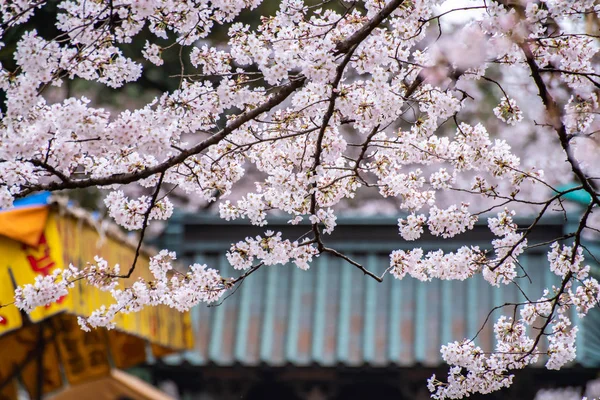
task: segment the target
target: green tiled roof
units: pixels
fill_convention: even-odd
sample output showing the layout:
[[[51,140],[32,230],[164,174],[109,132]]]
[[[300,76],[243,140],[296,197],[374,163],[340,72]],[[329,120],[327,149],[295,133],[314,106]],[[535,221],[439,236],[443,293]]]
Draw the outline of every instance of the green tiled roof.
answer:
[[[499,289],[492,287],[479,276],[465,281],[435,281],[423,283],[408,277],[399,281],[388,275],[381,284],[363,275],[358,269],[338,258],[320,256],[307,272],[290,265],[263,267],[246,280],[235,293],[218,306],[209,307],[202,305],[193,310],[196,347],[192,352],[169,359],[171,363],[187,362],[197,365],[270,365],[371,366],[375,367],[423,365],[436,366],[442,363],[439,351],[441,345],[450,341],[475,337],[492,307],[525,299],[515,285],[504,286]],[[177,218],[162,239],[187,257],[187,261],[207,263],[218,268],[224,276],[236,276],[240,273],[229,266],[224,255],[231,243],[267,229],[234,224],[233,228],[212,217],[184,215]],[[390,250],[415,247],[399,238],[394,219],[354,219],[341,220],[335,235],[328,239],[328,244],[364,264],[366,268],[380,274],[388,267]],[[549,270],[544,249],[540,248],[538,253],[529,254],[519,259],[529,278],[520,279],[520,287],[527,296],[539,298],[544,287],[559,283],[559,279]],[[585,366],[600,366],[600,312],[594,309],[583,322],[573,315],[579,326],[577,362]],[[425,248],[452,250],[466,239],[444,242],[429,236],[415,245]],[[535,240],[541,242],[563,231],[561,221],[547,221]],[[488,351],[494,344],[492,324],[488,323],[475,340]],[[478,226],[468,237],[468,244],[484,245],[489,231],[483,226]],[[270,229],[285,229],[291,239],[306,232],[306,227],[291,227],[276,223]],[[500,310],[491,315],[491,322],[500,315]],[[503,312],[512,313],[512,308],[506,306]]]

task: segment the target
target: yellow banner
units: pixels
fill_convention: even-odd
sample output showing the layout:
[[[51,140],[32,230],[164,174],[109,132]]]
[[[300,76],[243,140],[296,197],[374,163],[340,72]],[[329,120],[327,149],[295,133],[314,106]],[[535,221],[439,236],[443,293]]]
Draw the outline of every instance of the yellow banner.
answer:
[[[194,329],[191,314],[188,312],[182,314],[183,324],[183,335],[181,345],[182,343],[182,348],[189,349],[194,349]]]
[[[107,332],[110,345],[113,362],[117,368],[126,369],[142,363],[146,361],[146,340],[114,330],[112,330]]]
[[[45,227],[49,210],[46,205],[38,205],[12,209],[13,210],[3,210],[0,214],[0,235],[31,246],[35,246],[39,243],[40,237]]]
[[[46,226],[41,236],[37,246],[31,246],[5,238],[1,238],[0,245],[3,261],[10,270],[17,286],[33,283],[37,275],[45,276],[49,275],[57,268],[63,269],[63,262],[62,247],[57,227],[55,215],[49,215]],[[71,303],[68,295],[54,303],[48,305],[37,307],[28,315],[33,322],[37,322],[57,313],[71,309]],[[2,293],[2,298],[7,294]],[[14,288],[11,292],[14,294]]]
[[[100,329],[89,332],[85,332],[79,329],[75,316],[64,314],[52,319],[54,329],[57,334],[57,343],[59,352],[66,377],[71,384],[76,384],[89,379],[107,375],[110,371],[110,366],[108,358],[107,339],[105,335],[105,331]]]
[[[16,370],[20,370],[20,374],[23,384],[32,398],[37,398],[38,376],[43,375],[42,393],[48,393],[62,387],[62,381],[53,333],[48,325],[29,325],[0,339],[0,347],[2,351],[2,356],[0,364],[0,376],[12,376]],[[39,366],[40,355],[42,363],[42,370],[40,375]]]
[[[176,351],[171,348],[165,347],[158,344],[151,344],[151,348],[153,355],[157,358],[161,358],[171,354],[176,353]]]
[[[37,245],[32,246],[4,237],[0,236],[0,253],[3,257],[0,261],[0,304],[6,304],[14,301],[14,289],[11,276],[18,286],[34,282],[36,276],[47,276],[57,268],[65,269],[70,264],[83,269],[89,263],[95,263],[94,257],[98,255],[106,260],[110,266],[119,265],[121,274],[126,274],[132,264],[135,254],[135,248],[129,243],[120,242],[116,234],[102,234],[87,221],[68,215],[61,215],[55,211],[50,211],[46,225]],[[187,317],[165,306],[151,307],[133,315],[119,315],[116,321],[117,329],[149,340],[154,343],[175,349],[190,348],[189,324],[184,321]],[[65,311],[76,315],[87,316],[103,305],[109,306],[113,301],[111,294],[89,286],[83,281],[78,281],[68,295],[54,303],[36,308],[29,315],[31,322],[37,322]],[[14,306],[0,307],[0,335],[15,329],[22,325],[19,311]],[[138,279],[151,280],[152,276],[148,267],[150,257],[143,251],[137,261],[136,267],[131,277],[121,282],[119,286],[123,289]]]
[[[0,391],[0,400],[17,400],[18,396],[17,395],[17,389],[15,379],[5,383],[6,386],[1,390]],[[4,383],[7,378],[8,377],[1,376],[0,374],[0,382]]]
[[[0,383],[11,377],[15,377],[17,372],[30,395],[34,398],[37,392],[38,382],[38,366],[40,354],[42,354],[43,368],[43,394],[62,388],[61,368],[70,384],[74,385],[108,375],[111,369],[109,354],[112,354],[114,365],[119,368],[127,368],[143,363],[146,359],[146,340],[118,331],[107,331],[101,328],[90,332],[83,332],[77,324],[76,315],[60,314],[52,317],[39,324],[27,326],[0,338]],[[13,381],[6,388],[0,391],[0,400],[16,400]],[[40,340],[41,328],[45,339]]]
[[[29,320],[23,320],[21,312],[13,305],[15,287],[33,283],[38,276],[49,276],[56,268],[65,269],[71,264],[84,269],[88,263],[95,263],[94,256],[103,257],[112,266],[119,264],[121,274],[126,274],[133,262],[136,250],[131,244],[118,241],[121,235],[100,233],[89,221],[60,210],[50,209],[49,213],[38,213],[45,221],[38,240],[25,243],[0,235],[0,305],[6,305],[0,308],[0,382],[19,373],[22,383],[32,398],[37,397],[38,377],[43,374],[42,390],[44,394],[62,387],[62,373],[72,385],[110,374],[111,362],[118,368],[127,368],[146,361],[146,341],[150,342],[154,355],[160,357],[174,352],[193,347],[190,315],[163,306],[147,308],[136,314],[118,314],[116,321],[117,330],[96,329],[91,332],[83,332],[78,326],[76,316],[87,316],[103,305],[109,306],[113,300],[111,294],[89,286],[83,281],[77,281],[67,296],[51,304],[38,307],[29,314]],[[131,278],[121,281],[120,286],[123,290],[139,278],[148,281],[153,278],[149,270],[149,255],[142,251]],[[17,395],[15,383],[11,382],[0,389],[0,400],[15,400]],[[43,370],[39,371],[40,359]]]
[[[8,305],[14,301],[14,288],[10,274],[8,269],[0,267],[0,305],[6,305],[0,308],[0,336],[13,330],[20,328],[22,324],[22,318],[19,310],[13,305]]]

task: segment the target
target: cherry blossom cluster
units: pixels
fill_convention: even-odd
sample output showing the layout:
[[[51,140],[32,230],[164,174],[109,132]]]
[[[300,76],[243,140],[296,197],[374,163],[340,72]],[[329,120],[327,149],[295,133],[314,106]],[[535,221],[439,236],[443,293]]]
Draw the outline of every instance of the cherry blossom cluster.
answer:
[[[154,279],[147,279],[139,278],[126,287],[113,285],[109,290],[113,300],[112,304],[102,306],[86,317],[79,317],[78,321],[83,330],[101,327],[111,329],[115,327],[115,319],[118,313],[126,314],[138,312],[147,307],[163,305],[182,311],[187,311],[201,302],[210,303],[217,301],[230,285],[227,279],[221,277],[216,270],[209,268],[205,265],[195,264],[191,265],[186,273],[181,273],[172,267],[176,257],[174,253],[163,250],[150,259],[149,269]],[[109,275],[114,279],[115,275]]]
[[[497,343],[494,352],[490,353],[486,352],[471,340],[466,339],[461,342],[454,342],[441,347],[442,357],[451,366],[446,383],[438,380],[434,374],[428,381],[428,387],[434,399],[455,399],[467,397],[474,393],[489,393],[510,386],[514,378],[512,371],[524,368],[538,360],[541,353],[534,335],[528,335],[528,326],[531,331],[531,323],[523,319],[517,320],[501,316],[495,324],[494,329]],[[574,344],[577,331],[577,327],[569,328],[572,322],[562,313],[553,324],[547,351],[548,359],[546,367],[550,369],[558,369],[566,363],[573,360],[575,356]]]
[[[508,234],[516,232],[518,226],[513,219],[516,213],[514,210],[509,210],[505,208],[504,211],[498,213],[497,217],[488,217],[488,225],[492,233],[497,236],[504,236]]]
[[[29,312],[38,307],[50,305],[68,294],[69,290],[73,288],[76,281],[85,280],[87,284],[98,288],[101,290],[108,291],[114,289],[119,283],[117,278],[119,271],[119,265],[109,266],[107,261],[97,256],[95,256],[95,263],[88,263],[85,268],[79,269],[72,265],[63,270],[57,268],[47,275],[37,275],[33,284],[26,284],[20,287],[15,290],[15,306],[24,311]]]
[[[390,272],[396,279],[401,279],[407,274],[414,278],[424,281],[428,281],[432,279],[455,280],[465,280],[481,270],[481,266],[487,262],[484,253],[476,246],[463,246],[455,252],[444,253],[442,250],[430,251],[426,253],[420,248],[416,248],[408,251],[400,250],[396,250],[390,254]]]
[[[523,233],[508,232],[500,238],[493,240],[492,244],[494,248],[495,258],[491,259],[483,269],[482,274],[484,278],[494,286],[499,286],[499,283],[510,284],[517,275],[516,267],[517,261],[517,257],[522,254],[526,250],[528,242]]]
[[[27,284],[22,287],[18,287],[15,291],[15,305],[20,309],[26,312],[30,312],[39,306],[43,306],[51,304],[55,302],[62,297],[68,294],[68,290],[73,284],[65,276],[60,269],[56,269],[50,274],[45,276],[41,275],[36,276],[34,284]]]
[[[417,215],[413,214],[409,214],[406,219],[400,218],[398,221],[399,231],[402,238],[408,241],[412,241],[416,240],[420,238],[424,231],[423,227],[426,223],[427,219],[424,214]]]
[[[546,356],[546,369],[557,369],[574,360],[576,353],[575,345],[578,328],[573,326],[569,316],[571,307],[575,306],[581,318],[590,310],[590,303],[600,301],[599,291],[600,287],[595,279],[591,278],[583,282],[573,292],[571,280],[564,280],[561,287],[554,286],[551,291],[545,289],[544,296],[534,302],[515,304],[515,310],[520,307],[520,319],[514,320],[502,315],[494,326],[497,341],[495,352],[486,353],[471,340],[466,339],[462,342],[455,342],[442,347],[442,356],[451,366],[447,382],[440,381],[434,376],[428,381],[433,399],[462,398],[474,392],[485,393],[509,386],[513,378],[511,371],[523,368],[532,363],[536,362],[541,355]],[[547,350],[541,351],[539,338],[542,333],[548,336]],[[535,322],[548,321],[541,327]],[[584,303],[589,306],[580,307]]]
[[[513,375],[510,371],[521,369],[534,362],[543,354],[547,356],[546,368],[557,369],[574,360],[576,352],[575,346],[578,327],[573,327],[568,315],[571,307],[575,307],[581,318],[600,300],[600,286],[594,278],[587,278],[591,267],[583,265],[583,256],[581,246],[574,256],[572,246],[561,246],[554,241],[548,254],[551,270],[563,278],[563,285],[546,290],[543,297],[534,302],[518,304],[521,319],[513,320],[501,315],[495,326],[497,343],[494,353],[485,352],[471,340],[451,343],[442,347],[442,358],[451,366],[447,381],[443,383],[434,376],[429,380],[429,388],[433,398],[441,399],[452,398],[462,398],[476,392],[487,393],[507,387],[512,383]],[[515,214],[513,210],[504,209],[494,217],[488,217],[488,224],[491,231],[502,238],[494,241],[495,257],[489,258],[477,248],[462,247],[457,253],[443,254],[441,250],[425,254],[420,248],[409,251],[398,250],[391,254],[391,274],[400,280],[407,274],[424,281],[432,279],[465,279],[480,271],[485,279],[493,285],[512,282],[515,278],[518,255],[524,251],[526,240],[521,233],[517,233],[517,225],[513,219]],[[410,216],[400,222],[401,232],[416,227],[422,231],[425,216]],[[540,349],[538,337],[543,333],[548,333],[548,349],[544,352]],[[542,329],[534,324],[540,319],[549,321]],[[569,274],[576,277],[579,284],[574,290]]]
[[[564,278],[569,273],[573,273],[577,279],[583,279],[587,277],[590,269],[590,266],[583,266],[583,250],[581,247],[577,247],[574,255],[574,251],[573,246],[561,246],[555,241],[551,246],[551,250],[548,254],[548,258],[551,271]]]
[[[428,226],[431,233],[436,236],[441,236],[444,238],[448,238],[453,237],[474,227],[477,218],[471,215],[468,210],[468,204],[462,204],[459,209],[455,204],[445,210],[441,210],[434,206],[430,207],[430,214],[428,220]]]
[[[138,199],[129,200],[125,195],[123,191],[118,190],[110,193],[105,199],[105,203],[108,207],[110,216],[118,224],[129,230],[142,229],[145,220],[165,220],[169,218],[173,211],[173,206],[169,199],[165,197],[164,199],[153,203],[151,198],[147,196],[143,196]]]
[[[522,113],[520,109],[517,105],[515,99],[507,99],[505,96],[497,107],[493,109],[494,114],[501,120],[505,122],[510,125],[515,125],[523,119]]]
[[[69,294],[69,289],[73,288],[76,282],[82,280],[89,285],[110,293],[114,300],[112,304],[102,306],[86,317],[79,317],[78,321],[84,330],[101,327],[111,329],[115,327],[115,319],[118,313],[128,313],[137,312],[148,306],[165,305],[184,312],[200,302],[210,303],[216,301],[231,285],[228,279],[222,278],[216,270],[209,268],[205,265],[193,264],[185,274],[176,271],[171,263],[176,259],[174,253],[164,250],[150,259],[149,269],[154,279],[147,280],[140,278],[128,287],[123,287],[119,265],[110,266],[107,261],[99,257],[95,257],[95,263],[89,264],[84,268],[78,269],[71,264],[68,269],[62,270],[57,268],[51,274],[44,276],[37,276],[34,283],[18,287],[15,292],[15,305],[21,310],[29,312],[38,307],[48,305]]]
[[[279,231],[276,235],[273,231],[267,231],[264,237],[258,236],[254,238],[249,237],[233,245],[227,254],[227,258],[231,265],[236,269],[246,270],[259,263],[266,265],[285,264],[292,261],[299,269],[307,270],[314,256],[318,256],[318,252],[314,245],[308,240],[291,242],[290,240],[283,240]]]
[[[490,393],[511,385],[514,377],[508,370],[520,369],[537,360],[538,355],[524,353],[531,347],[533,340],[526,335],[526,328],[523,324],[508,319],[503,316],[494,324],[494,330],[497,341],[496,352],[490,355],[477,346],[470,339],[462,342],[454,342],[442,347],[442,358],[452,366],[448,375],[448,383],[440,382],[434,374],[428,381],[428,386],[434,399],[454,399],[467,397],[474,392],[484,393]]]

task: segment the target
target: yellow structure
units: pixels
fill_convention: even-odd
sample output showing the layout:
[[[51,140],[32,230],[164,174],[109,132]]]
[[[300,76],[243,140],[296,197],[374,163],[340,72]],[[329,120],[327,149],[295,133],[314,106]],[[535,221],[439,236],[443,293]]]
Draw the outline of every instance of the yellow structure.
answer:
[[[32,398],[39,397],[38,389],[44,394],[57,390],[67,383],[74,385],[104,376],[109,376],[113,368],[127,368],[145,361],[148,346],[157,357],[193,347],[189,313],[182,313],[164,306],[148,308],[139,313],[119,316],[114,330],[98,329],[88,333],[82,331],[77,324],[77,316],[87,316],[102,305],[111,305],[111,295],[78,281],[69,294],[55,303],[35,309],[27,316],[12,305],[15,287],[34,282],[37,275],[47,275],[57,268],[64,268],[70,265],[83,266],[97,255],[108,261],[109,265],[119,264],[122,270],[128,270],[134,259],[136,243],[131,243],[114,225],[101,229],[87,213],[56,204],[22,208],[0,213],[0,309],[0,400],[17,398],[15,379],[19,379]],[[123,287],[140,278],[149,280],[151,275],[148,269],[149,253],[144,249],[141,253],[131,278],[121,283]]]
[[[133,400],[173,400],[171,397],[152,386],[135,377],[118,370],[112,370],[109,375],[78,385],[55,395],[51,396],[49,400],[80,400],[85,398],[87,400],[112,400],[121,398],[125,398]]]

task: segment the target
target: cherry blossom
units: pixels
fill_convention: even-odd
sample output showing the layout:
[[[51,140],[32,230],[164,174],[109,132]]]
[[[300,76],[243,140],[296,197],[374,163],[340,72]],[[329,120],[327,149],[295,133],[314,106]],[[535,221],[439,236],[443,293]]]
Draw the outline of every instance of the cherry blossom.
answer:
[[[501,120],[505,122],[510,125],[514,125],[519,122],[523,119],[522,113],[520,109],[517,105],[515,99],[507,99],[505,96],[497,107],[493,109],[494,114]]]

